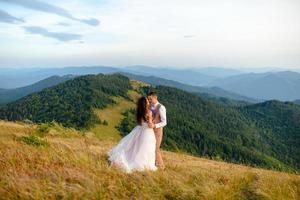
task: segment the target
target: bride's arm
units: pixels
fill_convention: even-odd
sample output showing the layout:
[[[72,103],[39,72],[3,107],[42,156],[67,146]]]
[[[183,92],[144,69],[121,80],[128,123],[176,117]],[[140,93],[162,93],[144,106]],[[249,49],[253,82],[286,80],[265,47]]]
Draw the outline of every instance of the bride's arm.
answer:
[[[147,121],[149,127],[152,128],[154,125],[153,120],[152,113],[150,110],[146,113],[146,117]]]
[[[153,121],[152,115],[151,111],[148,111],[146,114],[147,123],[149,123]]]

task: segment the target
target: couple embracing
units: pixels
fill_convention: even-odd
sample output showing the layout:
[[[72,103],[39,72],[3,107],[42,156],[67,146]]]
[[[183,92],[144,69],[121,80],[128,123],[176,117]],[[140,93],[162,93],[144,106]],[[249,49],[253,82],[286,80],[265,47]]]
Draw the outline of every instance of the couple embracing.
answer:
[[[122,169],[127,172],[137,171],[150,170],[164,169],[165,167],[160,150],[160,146],[162,141],[163,133],[163,127],[167,125],[166,113],[166,109],[163,105],[158,102],[157,98],[157,94],[154,92],[147,93],[147,97],[143,97],[139,98],[137,104],[136,119],[138,125],[127,135],[114,147],[108,152],[109,160],[112,166],[115,166]]]

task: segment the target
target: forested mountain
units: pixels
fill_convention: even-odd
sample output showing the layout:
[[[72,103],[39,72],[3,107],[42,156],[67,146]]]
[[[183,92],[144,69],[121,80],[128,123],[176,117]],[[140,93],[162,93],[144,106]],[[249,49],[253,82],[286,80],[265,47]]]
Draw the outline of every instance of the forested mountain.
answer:
[[[171,150],[178,150],[190,153],[194,155],[199,155],[222,160],[285,170],[299,170],[300,166],[299,154],[300,148],[299,142],[300,128],[300,107],[295,105],[288,104],[280,102],[267,102],[238,108],[230,107],[226,107],[207,101],[200,97],[174,88],[159,86],[154,89],[158,92],[160,101],[167,107],[168,117],[168,125],[165,129],[163,148]],[[121,124],[119,129],[123,134],[127,134],[134,124],[134,120],[132,111],[125,112],[126,117]]]
[[[300,98],[300,73],[289,71],[283,71],[281,72],[253,73],[244,74],[218,79],[208,84],[211,86],[215,86],[243,95],[254,98],[259,99],[273,100],[274,99],[284,101],[292,101]]]
[[[66,75],[64,76],[52,76],[31,85],[19,88],[13,89],[0,89],[0,105],[6,103],[11,102],[35,92],[38,92],[44,89],[52,86],[57,85],[73,78],[75,77],[72,75]]]
[[[153,76],[146,76],[138,75],[127,73],[121,73],[124,75],[130,78],[131,79],[137,80],[153,85],[159,85],[173,87],[189,92],[194,93],[210,100],[226,105],[243,105],[251,103],[257,103],[259,100],[240,95],[232,92],[227,91],[217,87],[206,87],[194,86],[185,84],[171,80],[166,79]]]
[[[32,94],[7,105],[0,109],[0,119],[13,120],[23,120],[27,119],[36,122],[46,122],[57,121],[65,126],[78,128],[90,126],[97,120],[93,112],[92,108],[103,108],[109,104],[115,103],[111,98],[113,96],[120,96],[127,97],[127,90],[131,88],[130,82],[128,78],[120,75],[100,75],[89,75],[75,78],[64,83],[46,89],[40,92]]]
[[[268,101],[258,104],[250,105],[240,108],[241,112],[258,127],[258,131],[263,134],[259,134],[266,141],[271,148],[269,150],[266,144],[265,147],[266,147],[263,151],[276,158],[285,162],[292,166],[300,167],[300,156],[299,152],[300,148],[300,106],[294,104],[289,102]]]
[[[158,92],[160,101],[167,107],[168,117],[168,125],[165,129],[163,148],[171,150],[187,152],[194,155],[234,162],[282,170],[299,171],[300,165],[299,153],[300,115],[300,107],[292,103],[284,103],[276,101],[271,101],[247,106],[235,107],[224,106],[213,102],[199,96],[179,89],[163,86],[156,86],[155,90]],[[79,128],[88,127],[100,121],[94,114],[94,108],[103,108],[114,103],[112,96],[121,96],[127,98],[127,91],[133,89],[128,78],[121,75],[103,75],[90,75],[78,77],[68,81],[22,98],[0,109],[0,119],[13,120],[23,120],[28,119],[34,122],[47,122],[56,121],[65,126]],[[124,113],[126,117],[119,126],[122,133],[126,134],[136,125],[132,110]],[[142,93],[150,89],[145,87],[138,88],[134,87]]]

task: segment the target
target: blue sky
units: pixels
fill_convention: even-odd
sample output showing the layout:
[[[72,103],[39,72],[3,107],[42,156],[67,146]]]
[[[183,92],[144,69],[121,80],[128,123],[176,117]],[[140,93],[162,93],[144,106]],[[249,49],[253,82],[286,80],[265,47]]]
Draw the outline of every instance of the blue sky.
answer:
[[[278,67],[283,68],[300,68],[300,0],[226,0],[130,0],[0,0],[0,67],[48,67],[101,65],[122,66],[140,64],[158,66],[172,66],[180,68],[189,67],[203,67],[212,66],[240,68]]]

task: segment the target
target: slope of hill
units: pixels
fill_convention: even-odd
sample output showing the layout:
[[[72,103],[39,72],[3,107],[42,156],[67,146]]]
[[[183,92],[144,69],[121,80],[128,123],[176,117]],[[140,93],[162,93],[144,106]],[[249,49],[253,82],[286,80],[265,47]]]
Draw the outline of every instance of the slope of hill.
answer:
[[[1,159],[0,166],[0,199],[105,199],[204,199],[209,200],[215,199],[219,200],[254,199],[295,200],[299,199],[300,178],[296,175],[259,169],[198,158],[178,153],[163,151],[163,155],[167,166],[166,170],[154,172],[137,172],[130,174],[126,174],[119,170],[110,167],[105,153],[117,142],[117,138],[106,138],[101,136],[105,132],[85,132],[64,128],[56,124],[29,125],[0,121],[0,155]]]
[[[121,73],[124,75],[131,79],[132,79],[144,82],[149,84],[158,86],[159,85],[173,87],[184,90],[188,92],[194,93],[199,95],[203,97],[207,97],[208,99],[213,100],[220,103],[223,100],[219,98],[221,97],[229,99],[228,100],[226,104],[227,105],[228,103],[238,105],[243,104],[243,105],[248,103],[254,103],[258,102],[258,100],[227,91],[217,87],[204,87],[187,85],[182,83],[157,77],[153,76],[146,76],[138,75],[127,73]],[[234,101],[230,103],[230,100],[237,100],[235,101]]]
[[[233,162],[295,172],[299,170],[299,154],[281,154],[285,152],[295,152],[299,151],[299,145],[290,141],[291,137],[297,139],[299,123],[299,108],[292,109],[282,114],[290,123],[283,129],[276,128],[276,120],[282,119],[275,107],[270,107],[272,113],[268,114],[272,121],[267,118],[262,126],[255,120],[255,115],[251,115],[239,108],[224,106],[214,103],[198,96],[178,89],[161,86],[157,86],[161,102],[168,108],[168,118],[169,123],[166,129],[166,137],[164,137],[164,149],[178,150],[196,155]],[[99,121],[97,113],[107,107],[114,106],[119,98],[130,99],[128,92],[132,90],[141,91],[145,86],[133,86],[127,77],[120,75],[90,75],[77,78],[28,96],[8,105],[0,110],[0,119],[19,120],[29,119],[35,122],[50,122],[54,120],[66,126],[80,129],[95,126]],[[128,133],[134,124],[129,111],[127,116],[118,127],[124,133]],[[102,115],[101,123],[105,126],[105,116]],[[288,135],[283,138],[283,131]],[[284,122],[279,125],[285,127]],[[287,107],[283,103],[283,108]]]
[[[215,86],[243,95],[258,99],[263,99],[270,100],[275,99],[285,101],[292,101],[300,98],[300,73],[288,71],[284,72],[271,72],[259,74],[252,73],[248,74],[244,74],[225,78],[214,81],[209,84],[211,86]]]
[[[242,108],[224,107],[189,93],[173,88],[159,86],[154,89],[158,92],[160,100],[168,109],[168,125],[165,130],[165,134],[163,148],[171,150],[179,150],[196,155],[205,156],[211,158],[269,168],[292,171],[299,171],[300,167],[299,157],[300,145],[299,146],[300,107],[295,105],[293,109],[290,105],[279,102],[280,107],[268,107],[269,113],[265,113],[265,118],[263,126],[257,122],[261,119],[253,114],[251,115],[247,111],[250,107]],[[126,117],[121,124],[119,130],[125,135],[132,127],[134,119],[128,111]],[[260,106],[255,104],[253,106]]]
[[[0,105],[6,103],[14,101],[30,94],[36,92],[38,92],[46,88],[57,85],[73,78],[75,77],[71,75],[66,75],[64,76],[52,76],[31,85],[19,88],[13,89],[0,89]]]
[[[75,78],[64,83],[46,89],[40,92],[32,94],[7,105],[0,109],[0,119],[15,120],[22,120],[27,119],[36,122],[47,122],[56,121],[66,126],[79,128],[91,125],[97,120],[92,110],[94,108],[103,108],[110,104],[114,103],[110,96],[120,96],[127,97],[127,92],[131,87],[130,83],[128,78],[120,75],[103,75],[89,75]]]

